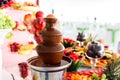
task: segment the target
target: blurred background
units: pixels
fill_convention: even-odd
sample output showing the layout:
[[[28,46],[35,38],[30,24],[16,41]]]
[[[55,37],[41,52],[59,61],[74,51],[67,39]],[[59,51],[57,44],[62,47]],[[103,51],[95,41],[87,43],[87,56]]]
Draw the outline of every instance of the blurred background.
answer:
[[[87,35],[86,36],[90,35],[88,34],[97,35],[96,39],[101,39],[105,41],[105,45],[107,45],[109,46],[116,51],[118,51],[119,43],[120,39],[119,34],[120,36],[120,9],[119,11],[120,5],[120,0],[39,0],[40,10],[42,10],[44,12],[45,16],[50,13],[54,14],[58,19],[59,21],[59,26],[61,27],[57,27],[62,31],[63,35],[63,37],[67,37],[71,38],[75,40],[78,33],[79,32],[83,32]],[[27,0],[30,2],[35,2],[35,0]],[[22,1],[20,0],[15,0],[17,1],[22,3]]]

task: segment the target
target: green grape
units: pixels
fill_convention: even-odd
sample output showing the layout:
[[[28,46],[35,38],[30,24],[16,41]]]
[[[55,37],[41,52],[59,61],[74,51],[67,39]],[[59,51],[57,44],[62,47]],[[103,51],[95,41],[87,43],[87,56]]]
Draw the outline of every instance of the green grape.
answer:
[[[99,76],[98,75],[94,73],[93,75],[92,73],[91,80],[99,80]]]
[[[11,17],[6,15],[1,12],[0,13],[0,29],[4,29],[13,28],[15,27],[15,21],[13,21]]]
[[[101,79],[102,80],[108,80],[106,78],[106,74],[102,74]]]

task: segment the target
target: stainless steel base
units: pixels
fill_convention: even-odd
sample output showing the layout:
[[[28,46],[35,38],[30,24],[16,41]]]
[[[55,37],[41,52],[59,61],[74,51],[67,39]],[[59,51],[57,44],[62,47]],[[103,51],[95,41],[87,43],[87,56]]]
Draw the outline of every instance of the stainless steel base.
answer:
[[[49,67],[35,66],[31,64],[33,62],[37,60],[39,58],[37,57],[33,57],[29,59],[28,60],[28,64],[31,69],[33,79],[31,80],[65,80],[65,76],[66,70],[71,64],[72,61],[70,61],[72,60],[67,57],[63,56],[60,66],[54,67]]]

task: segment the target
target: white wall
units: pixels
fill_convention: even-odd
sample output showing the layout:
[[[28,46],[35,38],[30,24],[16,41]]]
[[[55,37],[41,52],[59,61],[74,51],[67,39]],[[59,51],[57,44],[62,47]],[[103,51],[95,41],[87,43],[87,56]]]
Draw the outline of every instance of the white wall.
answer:
[[[120,9],[119,11],[120,6],[119,3],[120,5],[120,0],[40,0],[40,5],[43,10],[44,11],[48,13],[52,13],[51,12],[52,7],[55,11],[55,15],[59,18],[65,20],[80,21],[86,21],[88,19],[92,22],[95,16],[96,18],[97,16],[97,21],[100,22],[111,22],[113,23],[120,22]],[[63,16],[60,15],[64,14],[63,15]]]

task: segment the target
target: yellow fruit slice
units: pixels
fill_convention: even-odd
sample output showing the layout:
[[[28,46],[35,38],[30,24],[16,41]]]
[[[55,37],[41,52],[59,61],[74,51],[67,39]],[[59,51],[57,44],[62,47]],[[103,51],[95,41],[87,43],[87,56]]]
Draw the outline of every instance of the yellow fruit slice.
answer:
[[[18,49],[18,54],[30,54],[35,47],[35,45],[33,44],[27,44],[29,45],[25,45],[21,46],[19,50]]]
[[[13,39],[13,35],[10,31],[5,37],[8,39]]]
[[[20,50],[19,49],[18,54],[22,55],[27,54],[29,54],[33,51],[31,50]]]

